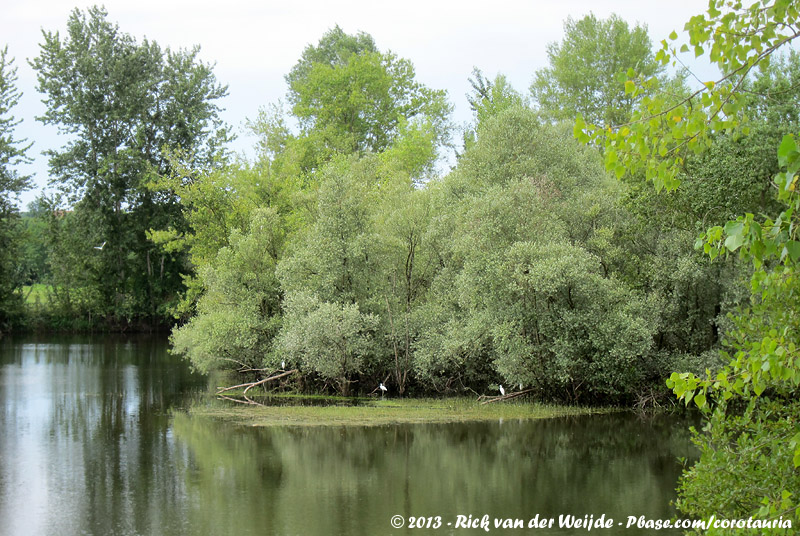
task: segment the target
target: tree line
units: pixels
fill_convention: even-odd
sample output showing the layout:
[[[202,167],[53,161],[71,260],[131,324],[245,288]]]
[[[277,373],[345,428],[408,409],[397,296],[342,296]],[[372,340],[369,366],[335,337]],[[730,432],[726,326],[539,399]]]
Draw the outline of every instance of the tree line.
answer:
[[[70,135],[63,148],[49,153],[54,196],[39,198],[26,218],[7,217],[5,229],[28,254],[8,272],[4,319],[25,322],[22,283],[47,283],[49,324],[73,328],[118,329],[174,325],[173,344],[201,370],[265,368],[288,363],[302,371],[304,387],[345,393],[368,392],[383,380],[395,393],[486,391],[502,383],[534,390],[541,398],[579,402],[665,403],[664,378],[673,370],[699,371],[722,364],[716,351],[730,323],[726,316],[747,296],[740,283],[750,269],[734,259],[710,264],[692,245],[699,231],[737,214],[766,210],[773,201],[768,188],[776,171],[772,143],[796,122],[794,90],[765,99],[758,88],[793,84],[794,57],[748,81],[754,95],[749,107],[762,129],[758,144],[723,134],[682,169],[687,187],[673,195],[653,193],[639,173],[615,180],[604,167],[602,151],[574,140],[571,117],[599,124],[615,125],[656,94],[690,94],[685,73],[666,74],[644,26],[630,26],[619,17],[567,19],[564,40],[547,47],[549,66],[535,73],[527,95],[514,89],[501,74],[491,79],[476,68],[469,79],[473,122],[462,129],[456,166],[442,174],[436,163],[460,131],[452,123],[447,95],[417,82],[412,62],[380,49],[368,33],[349,35],[336,26],[307,48],[286,77],[287,99],[261,109],[248,126],[258,135],[259,157],[245,162],[225,152],[231,130],[219,120],[219,100],[227,91],[193,49],[173,51],[123,33],[101,7],[71,13],[65,35],[44,31],[40,55],[31,61],[49,108],[41,120]],[[633,66],[662,83],[660,89],[631,94],[620,81]],[[26,148],[10,140],[19,159]]]

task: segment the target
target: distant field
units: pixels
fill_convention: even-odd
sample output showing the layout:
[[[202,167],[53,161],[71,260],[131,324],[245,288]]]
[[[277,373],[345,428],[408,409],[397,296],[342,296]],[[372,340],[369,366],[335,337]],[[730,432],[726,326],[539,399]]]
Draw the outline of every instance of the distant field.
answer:
[[[49,294],[52,288],[50,285],[39,284],[35,284],[31,286],[23,286],[23,295],[25,298],[25,303],[33,305],[38,304],[47,304]]]

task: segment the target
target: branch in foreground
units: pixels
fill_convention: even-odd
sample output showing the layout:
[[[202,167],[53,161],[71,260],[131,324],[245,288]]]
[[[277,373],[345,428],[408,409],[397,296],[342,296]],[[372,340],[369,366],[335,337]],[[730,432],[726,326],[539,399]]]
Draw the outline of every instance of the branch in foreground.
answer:
[[[480,403],[483,405],[494,402],[499,401],[503,401],[508,400],[533,392],[536,388],[530,388],[528,389],[511,393],[504,395],[490,398]]]
[[[245,388],[243,394],[246,394],[249,389],[256,386],[288,376],[298,371],[297,369],[293,369],[288,371],[253,382],[250,382],[232,386],[223,388],[218,388],[217,395],[232,390],[243,387]]]
[[[224,400],[228,400],[237,403],[249,405],[264,406],[264,404],[258,403],[247,397],[245,397],[245,400],[241,400],[231,397],[224,395],[220,395],[219,398]]]

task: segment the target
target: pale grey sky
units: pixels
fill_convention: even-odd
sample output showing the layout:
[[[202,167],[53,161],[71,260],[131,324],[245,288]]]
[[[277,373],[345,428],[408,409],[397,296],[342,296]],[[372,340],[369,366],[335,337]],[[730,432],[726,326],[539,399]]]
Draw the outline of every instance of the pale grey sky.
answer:
[[[384,2],[380,0],[306,0],[301,2],[230,0],[108,0],[104,2],[51,0],[29,0],[4,6],[0,24],[0,47],[6,44],[18,67],[18,87],[24,94],[13,114],[23,121],[15,134],[35,143],[29,153],[36,162],[19,171],[33,175],[38,188],[23,195],[23,206],[33,199],[47,182],[47,162],[41,151],[61,146],[55,127],[45,127],[34,119],[45,111],[28,60],[38,55],[42,29],[64,33],[70,10],[100,3],[106,7],[110,20],[119,24],[121,30],[139,39],[146,37],[172,49],[201,45],[201,59],[216,64],[215,73],[220,82],[229,86],[229,96],[222,102],[224,118],[240,135],[233,149],[249,157],[253,140],[240,133],[242,122],[256,115],[259,108],[285,96],[284,76],[295,63],[306,45],[317,42],[324,32],[337,24],[347,33],[370,32],[380,50],[388,50],[415,63],[418,80],[432,88],[447,90],[455,109],[454,120],[458,125],[471,119],[465,95],[473,66],[479,67],[488,77],[503,72],[517,90],[526,93],[535,71],[547,65],[546,44],[561,40],[565,18],[579,18],[591,12],[603,19],[614,12],[631,23],[645,23],[655,44],[675,30],[680,33],[685,22],[693,15],[703,12],[708,3],[702,0],[671,0],[667,7],[663,1],[647,0],[514,0],[474,1],[406,0],[402,2]]]

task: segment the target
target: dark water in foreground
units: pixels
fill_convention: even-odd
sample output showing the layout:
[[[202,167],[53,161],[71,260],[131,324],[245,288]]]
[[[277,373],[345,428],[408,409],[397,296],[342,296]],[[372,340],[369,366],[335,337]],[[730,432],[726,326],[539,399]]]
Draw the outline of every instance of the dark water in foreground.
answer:
[[[161,339],[96,337],[48,340],[17,339],[0,341],[0,535],[131,534],[334,535],[387,534],[484,534],[482,529],[454,529],[459,516],[529,519],[536,515],[556,518],[554,529],[532,531],[544,534],[587,534],[586,530],[557,529],[559,515],[604,515],[615,519],[613,530],[592,530],[591,534],[642,534],[647,532],[615,526],[632,515],[661,520],[675,515],[670,506],[680,469],[676,457],[692,455],[686,424],[664,417],[643,420],[628,414],[531,421],[366,427],[260,428],[239,427],[170,411],[187,405],[205,388],[206,380],[191,374],[185,363],[168,354]],[[442,516],[441,528],[408,529],[409,516]],[[393,529],[390,522],[393,515],[404,516],[405,528]],[[531,531],[493,528],[491,534],[523,534]]]

